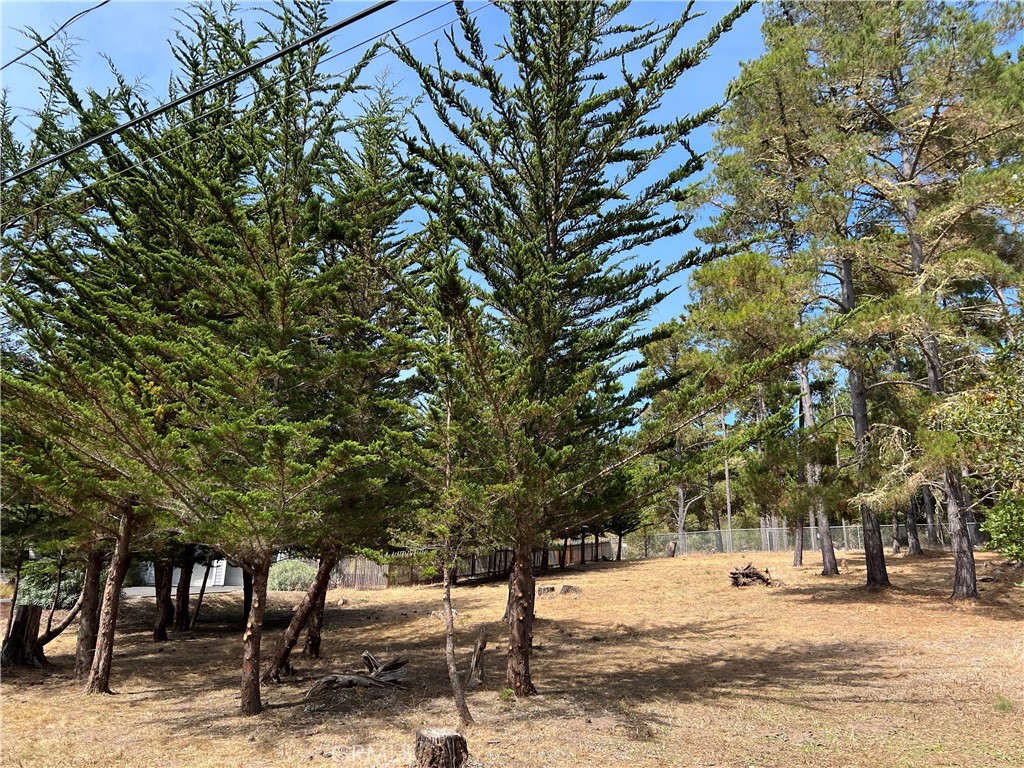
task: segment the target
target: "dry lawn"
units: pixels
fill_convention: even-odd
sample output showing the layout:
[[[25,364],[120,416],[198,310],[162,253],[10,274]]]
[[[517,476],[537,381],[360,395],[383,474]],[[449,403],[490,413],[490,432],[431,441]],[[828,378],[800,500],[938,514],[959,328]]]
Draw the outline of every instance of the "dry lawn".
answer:
[[[978,605],[960,606],[948,602],[952,565],[947,555],[888,559],[894,588],[877,594],[862,589],[863,561],[852,555],[844,576],[826,581],[813,566],[791,569],[787,556],[754,554],[747,557],[785,581],[781,588],[731,588],[726,573],[744,557],[716,555],[602,565],[541,575],[539,584],[581,586],[583,596],[538,599],[533,672],[542,695],[519,701],[502,692],[501,621],[506,588],[494,583],[457,589],[458,625],[465,657],[480,624],[490,627],[485,687],[469,695],[477,724],[465,730],[476,766],[1007,766],[1024,764],[1024,595],[1022,571],[1000,573],[995,555],[979,554],[979,575],[994,575]],[[258,718],[235,717],[240,660],[239,595],[214,595],[198,632],[155,645],[148,636],[153,600],[131,600],[126,608],[112,675],[116,696],[83,696],[72,677],[71,633],[47,648],[53,665],[45,670],[15,670],[3,676],[2,766],[365,766],[408,766],[417,728],[456,725],[441,652],[443,621],[430,615],[440,602],[438,588],[420,587],[374,592],[331,592],[321,662],[297,658],[299,677],[264,690],[269,708]],[[343,698],[313,706],[302,697],[315,676],[358,667],[362,650],[411,658],[409,683],[404,691],[353,691]],[[297,594],[276,594],[270,604],[268,646],[286,621]]]

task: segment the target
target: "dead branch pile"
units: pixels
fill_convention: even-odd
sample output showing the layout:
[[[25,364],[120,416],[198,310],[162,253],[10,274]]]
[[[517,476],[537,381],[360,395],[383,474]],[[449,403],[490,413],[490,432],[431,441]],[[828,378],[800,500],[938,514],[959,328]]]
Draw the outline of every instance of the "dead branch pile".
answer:
[[[752,563],[749,563],[742,568],[736,568],[730,572],[730,578],[733,586],[738,587],[742,587],[760,583],[766,586],[772,586],[773,584],[769,570],[766,568],[763,572],[753,567]]]
[[[344,689],[358,687],[399,687],[398,682],[408,674],[408,670],[402,668],[408,663],[408,659],[397,658],[382,664],[368,651],[364,651],[362,659],[368,670],[368,674],[355,672],[326,676],[316,680],[305,696],[306,699],[312,698]]]

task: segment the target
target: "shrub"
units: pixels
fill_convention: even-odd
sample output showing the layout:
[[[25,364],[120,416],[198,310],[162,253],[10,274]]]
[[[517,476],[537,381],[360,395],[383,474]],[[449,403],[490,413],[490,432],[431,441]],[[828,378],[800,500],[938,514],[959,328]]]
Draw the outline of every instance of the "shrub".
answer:
[[[49,608],[53,603],[56,580],[57,566],[55,561],[46,559],[24,563],[21,573],[21,583],[18,589],[18,603],[25,605],[37,605]],[[75,603],[82,589],[85,574],[81,571],[69,569],[62,574],[59,597],[57,605],[58,609],[70,609]]]
[[[297,560],[285,560],[272,565],[269,574],[268,589],[272,591],[305,591],[309,587],[316,575],[316,568],[308,563]]]

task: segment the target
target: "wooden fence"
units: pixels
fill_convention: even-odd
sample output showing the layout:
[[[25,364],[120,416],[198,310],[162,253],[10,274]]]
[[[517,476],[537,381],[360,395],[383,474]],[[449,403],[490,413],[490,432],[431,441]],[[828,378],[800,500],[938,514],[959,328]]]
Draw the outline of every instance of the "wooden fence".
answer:
[[[380,564],[362,557],[348,557],[340,560],[332,574],[331,587],[360,590],[381,589],[391,586],[408,586],[435,582],[440,579],[431,569],[417,563],[411,558],[405,559],[392,557],[390,563]],[[457,572],[459,578],[482,578],[507,576],[511,570],[514,554],[510,548],[472,555],[459,561]],[[603,540],[596,544],[592,541],[582,544],[578,540],[565,548],[564,565],[575,565],[596,560],[613,560],[614,553],[611,541]],[[541,570],[559,567],[562,563],[562,544],[537,549],[533,552],[534,568]]]

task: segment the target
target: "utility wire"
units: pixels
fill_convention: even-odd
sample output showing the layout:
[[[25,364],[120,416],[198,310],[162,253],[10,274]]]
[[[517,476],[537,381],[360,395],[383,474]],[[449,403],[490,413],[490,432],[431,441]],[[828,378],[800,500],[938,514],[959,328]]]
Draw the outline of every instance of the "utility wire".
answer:
[[[19,215],[10,221],[0,223],[3,228],[11,227],[65,199],[81,194],[98,184],[113,180],[170,153],[188,146],[204,137],[200,135],[155,154],[150,155],[129,167],[95,180],[78,189],[67,192],[45,203]],[[452,4],[453,0],[449,0],[443,4],[394,26],[379,35],[372,36],[348,48],[325,57],[321,64],[357,49],[370,42],[380,39],[413,22],[448,5]],[[254,95],[259,89],[237,95],[227,102],[192,118],[177,127],[182,127],[225,108],[236,101]],[[408,43],[415,42],[457,21],[452,19],[409,39]],[[468,12],[472,16],[492,5],[494,0],[489,1]],[[351,71],[351,67],[337,74],[344,74]],[[377,54],[374,59],[383,54]]]
[[[26,50],[10,61],[0,66],[0,71],[7,68],[46,44],[56,36],[63,30],[79,19],[93,11],[109,3],[111,0],[103,0],[97,4],[80,12],[63,23],[46,38],[38,42],[32,47]]]
[[[303,39],[289,45],[267,56],[169,102],[161,105],[146,113],[96,135],[70,148],[39,162],[0,181],[0,186],[8,184],[97,143],[183,104],[196,97],[229,83],[282,57],[374,14],[398,2],[398,0],[384,0],[370,7]]]

